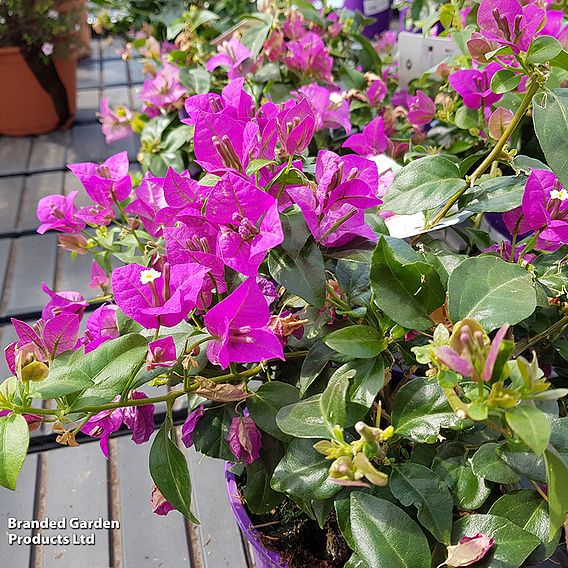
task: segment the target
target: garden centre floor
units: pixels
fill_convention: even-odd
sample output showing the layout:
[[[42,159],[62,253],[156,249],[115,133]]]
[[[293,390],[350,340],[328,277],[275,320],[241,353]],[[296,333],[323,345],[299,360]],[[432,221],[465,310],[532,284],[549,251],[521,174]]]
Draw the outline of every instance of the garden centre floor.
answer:
[[[141,568],[152,567],[175,568],[245,568],[250,565],[249,552],[234,521],[226,499],[222,463],[208,458],[200,459],[194,451],[187,451],[192,474],[195,513],[202,523],[199,527],[189,525],[176,511],[163,518],[152,514],[150,504],[151,481],[147,467],[149,444],[137,446],[126,436],[111,440],[109,462],[104,459],[97,443],[86,443],[74,448],[56,449],[31,455],[25,464],[15,493],[0,488],[0,568]],[[101,160],[119,151],[128,150],[131,161],[135,162],[137,142],[131,138],[106,146],[96,118],[100,97],[104,95],[114,104],[136,105],[136,91],[143,80],[141,66],[137,61],[124,62],[117,54],[117,46],[94,41],[91,57],[80,62],[78,72],[78,109],[76,123],[71,130],[38,137],[18,138],[0,138],[0,336],[2,349],[14,339],[9,318],[14,317],[34,322],[39,316],[46,297],[40,287],[42,280],[57,290],[78,290],[88,298],[94,294],[87,286],[91,258],[80,255],[74,263],[68,253],[58,250],[56,234],[36,235],[36,203],[43,195],[82,189],[65,167],[66,163]],[[96,542],[91,546],[28,546],[8,545],[6,531],[29,537],[31,530],[8,530],[8,517],[24,520],[49,518],[54,519],[78,517],[85,520],[112,519],[120,521],[120,530],[95,530]],[[1,356],[0,380],[10,375]],[[74,532],[69,530],[43,531],[46,535]],[[74,531],[87,534],[93,531]],[[40,431],[31,435],[47,434]]]

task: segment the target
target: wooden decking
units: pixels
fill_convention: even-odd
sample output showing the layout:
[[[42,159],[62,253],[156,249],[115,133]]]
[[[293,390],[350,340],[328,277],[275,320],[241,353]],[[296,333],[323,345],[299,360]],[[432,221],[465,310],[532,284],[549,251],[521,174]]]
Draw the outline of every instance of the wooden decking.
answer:
[[[176,511],[163,518],[152,514],[150,503],[151,481],[148,471],[149,444],[137,447],[126,435],[111,439],[109,462],[103,458],[97,443],[83,443],[77,448],[65,448],[33,453],[27,459],[15,493],[0,488],[0,568],[185,568],[245,568],[252,565],[249,552],[234,521],[226,498],[222,462],[201,457],[192,450],[187,451],[192,476],[194,512],[201,522],[201,526],[191,526]],[[136,91],[142,81],[141,66],[137,61],[123,62],[116,52],[117,45],[110,46],[94,41],[92,57],[78,64],[78,110],[76,123],[71,130],[38,137],[0,139],[0,336],[2,348],[15,339],[9,323],[11,316],[34,322],[47,298],[40,288],[42,280],[57,290],[78,290],[88,298],[93,294],[87,285],[91,257],[79,256],[74,263],[68,253],[58,250],[56,234],[37,235],[35,211],[38,198],[51,193],[65,193],[82,187],[65,168],[65,163],[101,160],[114,153],[127,149],[132,162],[136,160],[137,142],[132,137],[107,147],[96,119],[100,96],[107,96],[113,104],[137,105]],[[7,532],[29,537],[39,531],[7,529],[9,516],[20,520],[68,518],[119,520],[120,530],[95,530],[95,545],[55,545],[31,546],[8,544]],[[42,535],[71,534],[91,534],[92,530],[76,531],[42,530]],[[2,356],[0,364],[0,380],[10,375]],[[35,443],[49,432],[39,431],[34,434]]]

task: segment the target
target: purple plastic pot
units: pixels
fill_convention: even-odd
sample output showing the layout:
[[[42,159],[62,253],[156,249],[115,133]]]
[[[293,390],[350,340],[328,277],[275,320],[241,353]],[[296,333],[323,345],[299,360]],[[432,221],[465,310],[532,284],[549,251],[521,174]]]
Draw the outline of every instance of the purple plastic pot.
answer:
[[[255,561],[256,568],[288,568],[288,565],[282,560],[277,552],[269,550],[262,544],[258,531],[253,528],[253,524],[244,507],[239,492],[234,474],[229,471],[230,464],[225,464],[225,477],[229,503],[238,525],[252,547]]]
[[[392,15],[391,4],[391,0],[345,0],[344,4],[344,8],[351,10],[362,12],[367,17],[375,19],[375,22],[366,27],[363,32],[365,36],[372,37],[389,29]]]

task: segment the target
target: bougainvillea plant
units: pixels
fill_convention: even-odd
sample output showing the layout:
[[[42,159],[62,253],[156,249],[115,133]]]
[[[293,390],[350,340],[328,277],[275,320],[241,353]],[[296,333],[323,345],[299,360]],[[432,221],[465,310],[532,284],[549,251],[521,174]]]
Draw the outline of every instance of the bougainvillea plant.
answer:
[[[186,402],[188,414],[179,436],[183,445],[232,463],[248,510],[253,515],[282,522],[282,511],[294,511],[344,541],[345,547],[326,547],[324,561],[347,567],[429,568],[435,566],[521,567],[539,563],[553,553],[562,537],[568,509],[568,426],[567,407],[568,245],[567,188],[568,90],[557,85],[568,70],[568,54],[557,37],[542,32],[554,17],[538,4],[521,5],[514,0],[485,0],[468,15],[476,24],[466,44],[472,55],[438,76],[445,97],[435,100],[419,88],[411,95],[391,92],[375,78],[366,92],[373,111],[337,152],[312,146],[319,118],[307,93],[279,102],[257,94],[244,77],[235,77],[220,91],[185,96],[184,108],[195,153],[196,175],[170,167],[164,176],[148,173],[134,185],[125,152],[102,163],[70,164],[92,202],[83,208],[75,204],[77,193],[44,197],[38,204],[39,230],[61,232],[60,245],[76,254],[94,254],[90,283],[95,298],[44,288],[49,300],[35,325],[13,320],[18,341],[5,349],[12,376],[0,383],[1,484],[13,490],[26,453],[30,428],[52,422],[62,444],[75,445],[79,430],[99,440],[106,456],[109,437],[125,424],[136,444],[152,440],[149,470],[157,489],[148,498],[158,515],[176,510],[193,521],[189,472],[173,426],[172,411],[175,402]],[[430,145],[441,122],[460,110],[478,121],[469,130],[477,150],[464,157],[449,145]],[[425,144],[406,152],[406,165],[398,169],[388,158],[400,142],[389,127],[398,112],[415,126]],[[166,402],[166,419],[154,435],[154,405]],[[405,104],[381,108],[383,97]],[[537,141],[517,133],[531,126]],[[224,55],[237,62],[237,51],[226,47]],[[524,28],[538,32],[525,38]]]

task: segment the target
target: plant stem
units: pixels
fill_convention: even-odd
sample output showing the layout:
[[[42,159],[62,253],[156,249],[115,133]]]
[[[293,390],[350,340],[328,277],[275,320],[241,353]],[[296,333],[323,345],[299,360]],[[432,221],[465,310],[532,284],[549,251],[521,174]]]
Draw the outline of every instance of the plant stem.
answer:
[[[520,355],[523,351],[545,339],[551,335],[560,332],[564,327],[568,325],[568,315],[566,315],[542,332],[532,337],[518,343],[516,346],[512,356],[514,358]]]
[[[511,122],[504,131],[502,135],[490,153],[476,169],[469,178],[469,183],[450,198],[441,211],[427,224],[426,229],[430,229],[441,221],[455,204],[468,189],[472,188],[477,180],[495,160],[497,160],[509,138],[516,129],[529,107],[534,96],[540,87],[539,82],[533,79],[523,100]]]

